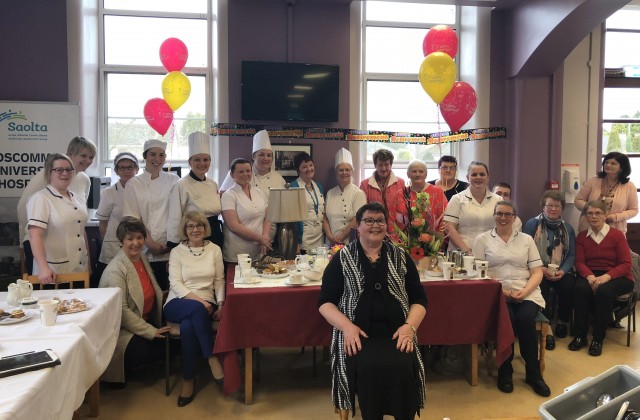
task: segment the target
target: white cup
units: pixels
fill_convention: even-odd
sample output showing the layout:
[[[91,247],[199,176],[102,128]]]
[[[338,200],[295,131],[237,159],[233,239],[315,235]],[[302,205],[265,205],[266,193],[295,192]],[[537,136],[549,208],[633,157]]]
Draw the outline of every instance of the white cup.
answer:
[[[486,277],[487,275],[488,265],[489,265],[488,261],[478,260],[476,260],[475,263],[477,277],[482,278]]]
[[[290,283],[293,284],[302,284],[303,282],[303,277],[301,272],[297,271],[293,271],[290,275]]]
[[[252,283],[252,276],[253,274],[251,268],[250,268],[242,271],[242,275],[241,278],[243,283]]]
[[[252,262],[251,258],[249,257],[243,257],[238,259],[238,264],[246,263],[251,264]]]
[[[43,300],[38,302],[38,304],[40,311],[41,322],[43,326],[52,326],[56,324],[57,312],[59,301],[55,300]]]
[[[463,267],[467,272],[467,274],[471,274],[474,270],[473,269],[474,265],[475,257],[471,255],[472,256],[463,256]]]
[[[246,283],[247,275],[250,280],[251,276],[252,267],[251,269],[251,263],[247,262],[241,262],[239,265],[240,269],[240,273],[243,280],[244,280]]]
[[[246,253],[241,253],[243,254],[237,254],[237,259],[238,261],[249,258],[250,260],[250,254]]]
[[[454,278],[454,273],[453,268],[455,267],[455,263],[453,262],[446,262],[446,261],[442,263],[443,277],[444,280],[450,280]]]
[[[551,274],[555,276],[557,271],[558,271],[559,267],[559,265],[555,264],[548,264],[548,269],[551,273]]]

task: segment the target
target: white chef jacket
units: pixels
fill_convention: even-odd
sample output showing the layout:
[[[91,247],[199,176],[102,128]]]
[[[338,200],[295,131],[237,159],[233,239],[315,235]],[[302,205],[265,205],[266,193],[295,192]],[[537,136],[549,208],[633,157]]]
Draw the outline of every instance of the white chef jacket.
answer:
[[[180,178],[174,173],[160,171],[158,179],[151,179],[151,174],[147,170],[126,182],[125,197],[123,216],[133,216],[143,221],[153,240],[160,244],[167,244],[167,221],[169,213],[169,202],[172,188]],[[149,262],[169,261],[169,253],[158,255],[152,255],[149,249],[144,249]]]
[[[350,183],[345,188],[343,192],[338,185],[328,191],[326,195],[325,211],[331,230],[334,235],[341,233],[345,226],[350,223],[355,216],[358,209],[366,204],[366,194],[354,184]],[[345,245],[349,243],[349,236],[344,241]],[[335,245],[327,240],[327,246]]]
[[[207,217],[220,215],[221,211],[221,203],[217,183],[207,178],[203,181],[196,179],[189,174],[177,182],[173,188],[169,205],[169,217],[167,225],[167,239],[172,242],[179,243],[182,236],[181,220],[184,214],[193,211],[201,211]]]
[[[17,210],[19,226],[20,247],[22,247],[22,242],[29,239],[27,224],[28,219],[27,214],[27,204],[30,198],[37,192],[45,188],[47,183],[43,168],[35,175],[31,179],[24,189],[17,206]],[[91,184],[90,179],[84,172],[79,172],[74,175],[67,189],[74,193],[82,203],[86,206]]]
[[[315,248],[322,246],[324,241],[323,230],[323,225],[325,206],[325,200],[320,188],[316,182],[312,180],[313,192],[309,191],[305,186],[305,184],[299,176],[291,185],[305,188],[305,194],[307,213],[307,218],[302,221],[302,239],[300,245],[300,249],[309,251]]]
[[[101,221],[108,221],[107,229],[103,241],[99,261],[107,265],[111,260],[120,250],[120,243],[116,235],[117,228],[122,218],[125,196],[125,188],[119,179],[115,184],[101,191],[99,207],[96,212],[96,217]]]
[[[472,250],[475,257],[489,262],[488,275],[492,278],[498,280],[502,285],[503,290],[510,291],[516,291],[524,288],[531,274],[529,270],[543,265],[536,245],[532,237],[524,233],[513,230],[507,244],[498,236],[495,228],[479,235],[474,241]],[[524,299],[534,302],[544,309],[545,303],[539,287],[538,287]]]
[[[478,235],[491,229],[495,226],[495,222],[493,214],[496,204],[503,199],[487,189],[482,203],[478,203],[467,187],[467,189],[453,196],[446,207],[444,219],[447,222],[457,223],[457,231],[468,246],[472,247],[475,239]],[[449,241],[448,250],[455,250],[456,248],[452,241]]]
[[[261,234],[268,204],[268,200],[263,191],[256,187],[250,185],[251,200],[243,191],[241,186],[235,183],[232,187],[223,193],[221,200],[222,211],[229,210],[236,210],[238,221],[249,229]],[[223,260],[229,262],[237,262],[237,254],[242,253],[248,253],[252,259],[258,258],[260,253],[260,246],[258,242],[245,240],[231,231],[225,222],[223,229],[224,240],[223,251]]]
[[[35,226],[45,229],[44,242],[47,262],[53,272],[60,274],[89,271],[88,257],[85,239],[85,228],[88,218],[87,206],[74,193],[70,192],[71,198],[61,195],[51,184],[33,195],[27,203],[28,226]],[[41,271],[34,259],[33,274],[37,275]]]

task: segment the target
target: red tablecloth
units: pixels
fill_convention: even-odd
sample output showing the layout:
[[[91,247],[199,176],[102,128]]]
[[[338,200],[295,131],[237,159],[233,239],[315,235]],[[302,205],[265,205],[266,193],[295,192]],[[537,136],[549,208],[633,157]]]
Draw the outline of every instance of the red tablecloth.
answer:
[[[257,347],[281,347],[328,346],[331,340],[331,327],[319,313],[317,303],[320,287],[235,288],[233,284],[235,266],[229,265],[227,275],[227,284],[224,310],[215,341],[214,353],[222,357],[225,371],[225,396],[241,387],[241,377],[236,350]],[[469,280],[462,281],[423,282],[428,300],[427,314],[418,331],[420,344],[438,344],[445,345],[482,343],[496,340],[496,357],[499,365],[509,356],[514,338],[500,283],[492,280]]]

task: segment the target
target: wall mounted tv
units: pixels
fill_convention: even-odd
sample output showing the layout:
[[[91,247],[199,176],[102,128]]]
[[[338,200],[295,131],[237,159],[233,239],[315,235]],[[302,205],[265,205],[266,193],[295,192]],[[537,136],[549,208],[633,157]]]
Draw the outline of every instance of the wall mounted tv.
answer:
[[[329,65],[250,61],[242,61],[242,111],[241,115],[243,120],[293,121],[303,121],[334,122],[338,121],[339,107],[339,65]]]

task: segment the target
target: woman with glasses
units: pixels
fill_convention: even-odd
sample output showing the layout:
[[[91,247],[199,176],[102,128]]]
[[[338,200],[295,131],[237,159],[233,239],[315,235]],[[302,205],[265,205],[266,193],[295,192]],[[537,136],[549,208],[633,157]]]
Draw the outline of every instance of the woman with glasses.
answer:
[[[592,356],[601,356],[607,326],[611,319],[614,302],[618,296],[631,292],[634,287],[631,252],[625,236],[621,231],[611,227],[606,223],[607,215],[607,205],[600,200],[592,200],[584,206],[582,214],[590,226],[576,237],[576,260],[575,267],[578,275],[574,291],[574,309],[575,337],[568,346],[569,350],[576,351],[588,345],[587,337],[591,308],[595,308],[595,313],[592,334],[593,338],[588,353]]]
[[[430,181],[428,183],[436,186],[443,190],[448,202],[453,196],[465,190],[469,185],[467,182],[461,181],[456,178],[457,172],[457,161],[454,156],[444,155],[438,160],[438,170],[440,177],[439,179]]]
[[[447,205],[444,218],[446,225],[445,229],[449,236],[448,250],[459,249],[470,253],[476,236],[491,229],[494,225],[493,212],[497,202],[501,200],[500,196],[494,194],[488,189],[489,171],[485,163],[474,161],[469,165],[467,176],[470,184],[468,188],[452,197]]]
[[[594,200],[601,200],[605,205],[606,218],[605,222],[610,226],[626,234],[627,228],[627,221],[638,214],[638,201],[636,187],[630,180],[631,166],[629,159],[626,155],[619,152],[610,152],[603,158],[602,169],[596,176],[589,179],[582,185],[575,199],[575,205],[578,210],[583,210],[587,202]],[[581,215],[578,231],[586,230],[591,224]]]
[[[68,189],[74,177],[74,166],[70,158],[63,154],[56,153],[48,156],[44,166],[44,171],[47,183],[46,187],[33,195],[27,203],[27,227],[34,259],[33,274],[38,276],[41,283],[47,284],[56,283],[56,273],[68,273],[89,271],[85,226],[88,219],[86,204],[75,194]]]
[[[168,235],[168,241],[171,246],[176,246],[180,241],[180,222],[184,214],[191,211],[201,211],[207,217],[212,232],[211,236],[206,238],[222,248],[223,244],[222,230],[219,221],[221,210],[220,196],[217,183],[207,177],[211,162],[210,140],[207,134],[200,132],[194,132],[188,135],[189,151],[189,157],[188,162],[191,169],[188,175],[178,181],[172,190],[169,208]]]
[[[332,385],[332,399],[337,409],[355,411],[355,397],[357,393],[362,419],[380,419],[386,414],[399,419],[413,419],[425,403],[425,379],[422,358],[417,348],[418,340],[416,333],[426,313],[427,299],[416,268],[406,251],[385,240],[387,215],[386,209],[378,202],[364,204],[356,213],[356,227],[360,237],[343,248],[332,258],[324,271],[318,310],[333,327],[331,353],[333,370]]]
[[[132,154],[128,152],[123,152],[116,155],[114,159],[114,170],[120,179],[115,184],[101,191],[100,196],[100,203],[96,212],[96,216],[99,221],[99,230],[102,241],[101,251],[97,265],[97,274],[91,278],[100,279],[102,273],[110,261],[120,251],[120,242],[116,236],[116,230],[122,218],[124,205],[125,187],[128,181],[138,174],[138,159]],[[92,284],[92,287],[98,286]]]
[[[541,373],[538,356],[538,343],[535,322],[536,315],[545,305],[539,286],[543,276],[542,263],[537,247],[531,236],[519,232],[513,228],[516,210],[511,202],[498,201],[493,212],[495,228],[481,234],[475,240],[473,246],[473,254],[477,259],[489,261],[488,275],[501,283],[514,332],[518,336],[520,353],[525,362],[526,383],[530,385],[535,393],[541,396],[549,396],[551,392],[544,380]],[[512,352],[509,358],[499,367],[497,385],[498,389],[505,393],[513,393],[513,344]]]
[[[180,324],[180,336],[181,340],[183,381],[177,404],[182,407],[192,402],[195,395],[195,377],[199,358],[207,358],[215,383],[222,384],[224,375],[220,361],[213,354],[213,334],[212,321],[221,318],[225,293],[224,270],[221,250],[218,246],[205,238],[211,235],[210,227],[207,219],[202,212],[195,211],[186,213],[181,224],[181,231],[184,241],[171,251],[169,265],[170,290],[164,308],[167,321]]]

